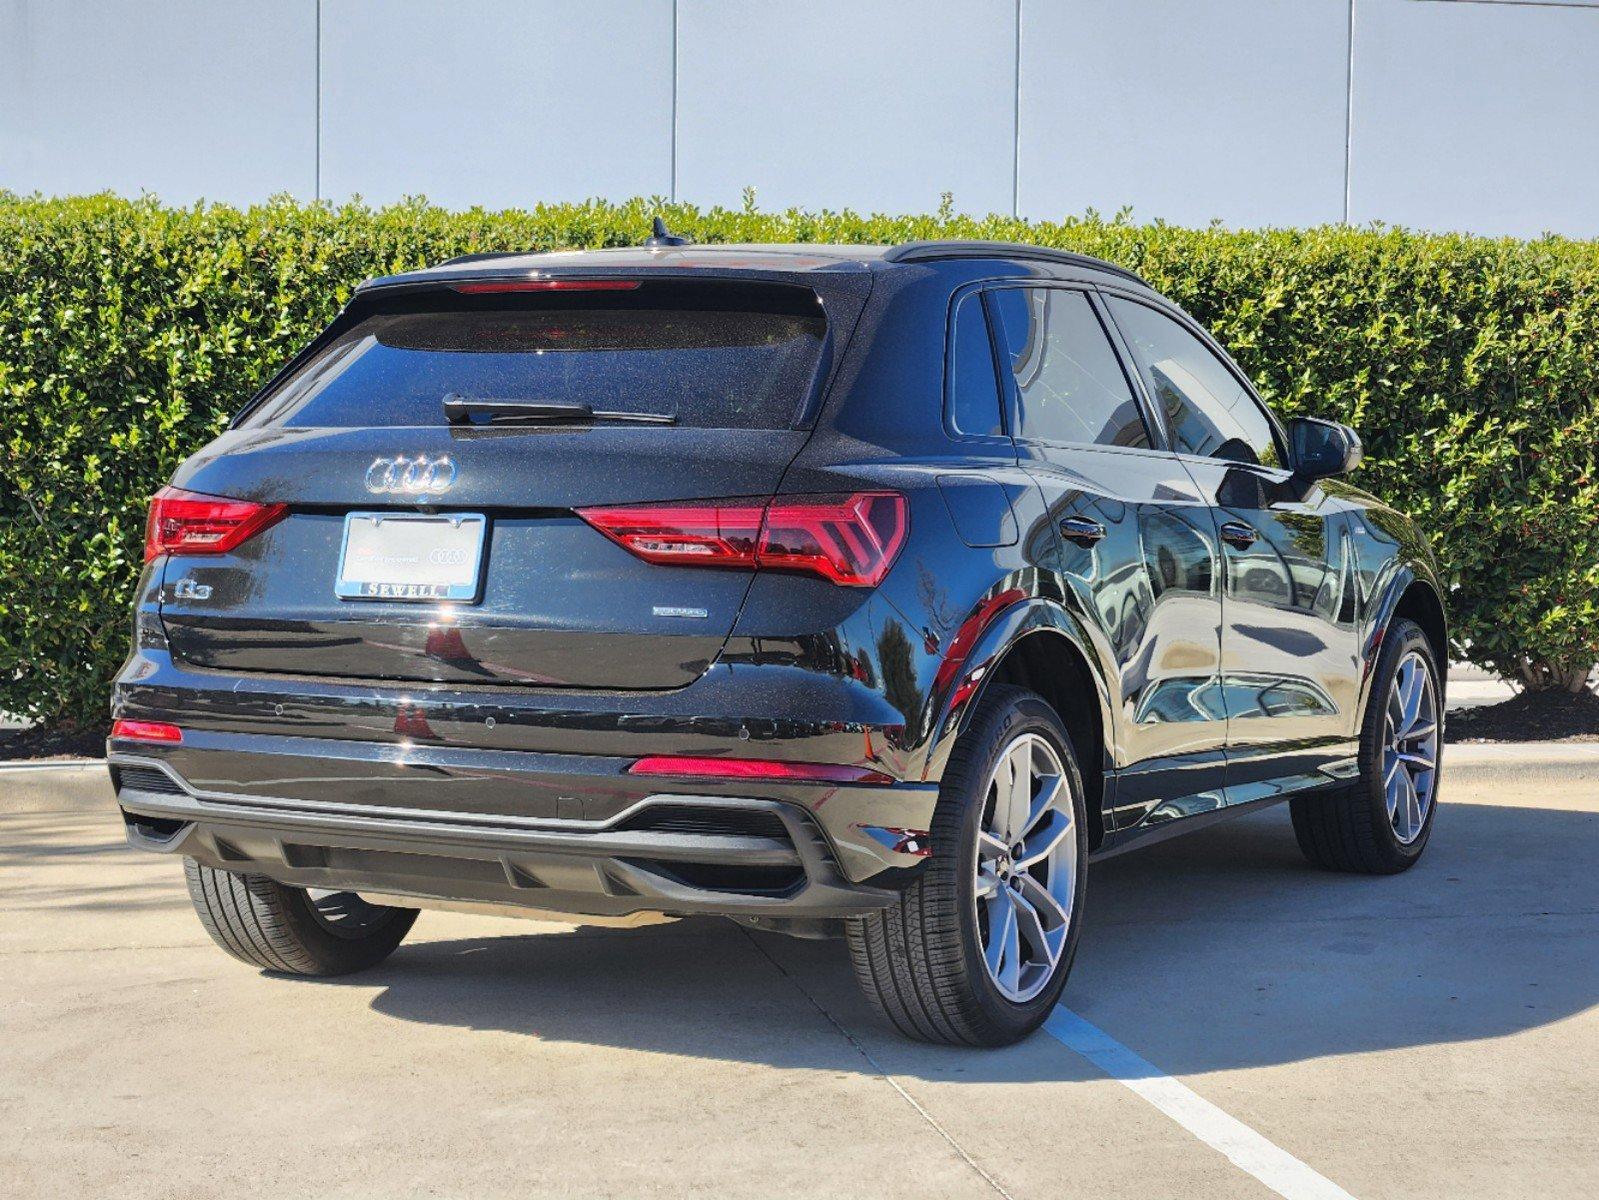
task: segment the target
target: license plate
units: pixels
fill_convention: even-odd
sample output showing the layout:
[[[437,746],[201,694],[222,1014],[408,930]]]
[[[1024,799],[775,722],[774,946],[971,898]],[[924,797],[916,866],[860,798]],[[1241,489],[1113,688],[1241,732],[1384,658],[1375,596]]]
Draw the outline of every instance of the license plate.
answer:
[[[475,601],[478,597],[482,551],[487,522],[482,514],[421,515],[357,512],[346,514],[336,593],[339,598],[402,601]]]

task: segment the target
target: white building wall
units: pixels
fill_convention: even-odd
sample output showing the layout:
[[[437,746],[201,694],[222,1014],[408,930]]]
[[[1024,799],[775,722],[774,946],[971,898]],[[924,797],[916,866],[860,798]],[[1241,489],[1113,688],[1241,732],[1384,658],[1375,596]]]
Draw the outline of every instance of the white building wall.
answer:
[[[1372,220],[1487,233],[1599,235],[1599,0],[941,0],[240,0],[0,0],[0,187],[26,193],[149,192],[176,204],[202,198],[249,203],[277,192],[382,203],[418,193],[455,208],[647,194],[735,206],[751,185],[761,206],[926,212],[948,191],[960,211],[1050,217],[1130,206],[1135,218],[1250,225]]]
[[[731,4],[724,0],[679,0],[678,195],[691,201],[738,205],[743,187],[754,186],[764,207],[856,208],[900,212],[931,212],[947,190],[967,212],[1011,211],[1014,138],[1015,0],[808,0],[793,4]]]
[[[1599,236],[1599,6],[1518,3],[1418,3],[1413,0],[1358,0],[1354,45],[1350,219],[1529,236],[1551,231],[1586,237]]]
[[[562,0],[539,3],[510,0],[323,0],[321,51],[321,195],[341,199],[357,194],[382,202],[420,193],[448,207],[528,207],[536,203],[665,193],[670,189],[672,142],[672,6],[655,0]]]
[[[1093,207],[1106,214],[1132,203],[1136,215],[1201,226],[1216,217],[1231,225],[1317,224],[1342,218],[1346,138],[1349,0],[1243,0],[1128,3],[1124,0],[1075,0],[1062,4],[1035,3],[1024,7],[1021,39],[1019,212],[1026,217],[1056,217]]]

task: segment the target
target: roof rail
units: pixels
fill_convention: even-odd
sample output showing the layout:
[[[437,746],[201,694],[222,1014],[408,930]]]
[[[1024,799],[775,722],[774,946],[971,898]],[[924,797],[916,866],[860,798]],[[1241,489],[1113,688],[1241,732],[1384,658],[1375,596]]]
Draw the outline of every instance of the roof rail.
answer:
[[[1111,273],[1147,286],[1147,282],[1131,270],[1094,257],[1063,250],[1026,244],[979,240],[918,240],[893,246],[884,252],[883,259],[890,262],[917,262],[961,258],[989,257],[1035,259]]]

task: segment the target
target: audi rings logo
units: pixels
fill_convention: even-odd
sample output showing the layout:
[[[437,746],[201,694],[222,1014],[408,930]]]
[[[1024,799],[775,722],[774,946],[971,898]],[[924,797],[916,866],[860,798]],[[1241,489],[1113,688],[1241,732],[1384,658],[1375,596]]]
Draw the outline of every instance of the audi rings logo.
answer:
[[[420,495],[438,495],[448,491],[456,479],[457,467],[449,456],[433,458],[422,455],[411,457],[398,455],[393,457],[378,457],[372,463],[365,474],[365,488],[375,494]]]

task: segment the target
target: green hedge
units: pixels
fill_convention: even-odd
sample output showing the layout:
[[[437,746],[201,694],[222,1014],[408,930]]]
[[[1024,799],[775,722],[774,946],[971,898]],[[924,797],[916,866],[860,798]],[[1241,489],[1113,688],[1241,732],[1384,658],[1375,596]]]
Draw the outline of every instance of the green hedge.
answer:
[[[0,583],[0,709],[46,721],[103,719],[108,683],[126,652],[146,501],[182,459],[212,436],[256,386],[333,316],[357,281],[476,250],[632,244],[645,235],[652,212],[701,241],[893,242],[924,237],[989,237],[1070,247],[1129,265],[1190,310],[1230,347],[1281,414],[1319,413],[1353,423],[1368,448],[1357,482],[1415,516],[1433,539],[1448,580],[1456,650],[1484,666],[1546,686],[1578,680],[1599,656],[1599,487],[1594,470],[1599,424],[1599,245],[1553,239],[1525,242],[1342,227],[1238,232],[1079,218],[1050,224],[939,215],[899,217],[690,209],[649,200],[453,213],[417,202],[379,210],[275,201],[246,211],[225,207],[171,208],[102,196],[54,201],[0,195]]]

